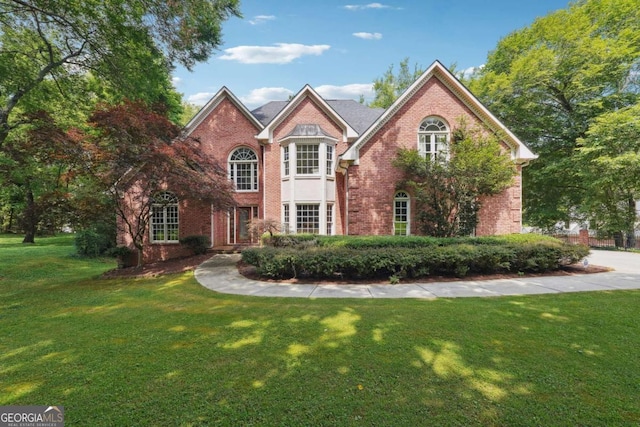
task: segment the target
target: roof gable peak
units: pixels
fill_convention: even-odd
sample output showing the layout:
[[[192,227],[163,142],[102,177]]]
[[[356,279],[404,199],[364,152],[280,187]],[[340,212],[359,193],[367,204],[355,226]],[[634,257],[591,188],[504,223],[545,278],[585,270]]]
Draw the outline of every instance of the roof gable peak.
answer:
[[[261,131],[256,137],[258,140],[267,140],[272,141],[274,129],[300,105],[307,98],[313,102],[333,119],[343,130],[343,141],[354,140],[358,135],[356,131],[318,94],[309,84],[306,84],[286,105]]]
[[[247,118],[258,130],[262,130],[264,127],[262,124],[234,94],[224,85],[196,114],[186,125],[184,129],[184,134],[188,136],[218,107],[223,100],[228,99]]]
[[[436,78],[441,82],[483,122],[491,129],[503,132],[506,136],[505,141],[512,149],[512,157],[519,162],[526,162],[537,157],[508,129],[459,81],[457,77],[440,62],[436,59],[394,102],[350,147],[342,156],[343,161],[358,163],[360,148],[376,134],[406,103],[410,99],[432,78]]]

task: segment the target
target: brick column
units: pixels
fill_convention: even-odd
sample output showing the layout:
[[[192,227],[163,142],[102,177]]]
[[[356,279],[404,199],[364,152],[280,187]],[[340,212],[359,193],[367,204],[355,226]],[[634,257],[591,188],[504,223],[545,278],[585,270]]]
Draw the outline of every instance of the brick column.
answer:
[[[581,229],[579,232],[579,244],[589,246],[589,230],[587,229]]]

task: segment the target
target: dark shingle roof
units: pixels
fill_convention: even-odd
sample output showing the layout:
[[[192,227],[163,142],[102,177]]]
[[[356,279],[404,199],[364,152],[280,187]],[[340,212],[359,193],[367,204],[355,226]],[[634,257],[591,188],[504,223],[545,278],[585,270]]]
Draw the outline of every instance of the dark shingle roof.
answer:
[[[384,109],[378,108],[370,108],[354,100],[326,100],[327,104],[339,115],[359,134],[366,130],[384,111]],[[272,101],[252,111],[252,113],[265,127],[284,108],[285,108],[289,101]]]

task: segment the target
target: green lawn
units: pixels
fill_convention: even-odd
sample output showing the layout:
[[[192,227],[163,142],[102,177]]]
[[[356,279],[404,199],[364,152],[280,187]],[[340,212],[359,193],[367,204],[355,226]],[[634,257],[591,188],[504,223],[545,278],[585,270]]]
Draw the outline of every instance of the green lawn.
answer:
[[[217,294],[200,287],[190,273],[143,280],[102,280],[99,273],[114,267],[114,262],[75,258],[70,237],[39,239],[37,245],[23,246],[19,237],[0,236],[0,405],[63,405],[67,426],[189,426],[193,425],[254,426],[415,426],[419,425],[456,426],[623,426],[640,424],[640,336],[638,325],[640,290],[519,297],[421,300],[321,300],[244,297]]]

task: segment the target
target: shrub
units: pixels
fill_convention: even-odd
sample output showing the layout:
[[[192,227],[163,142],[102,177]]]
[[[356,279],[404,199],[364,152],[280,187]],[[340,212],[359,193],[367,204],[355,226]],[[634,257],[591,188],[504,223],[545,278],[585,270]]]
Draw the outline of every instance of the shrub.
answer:
[[[311,234],[298,234],[294,235],[288,234],[275,234],[271,235],[263,236],[263,243],[265,246],[280,247],[299,247],[303,246],[307,247],[316,245],[317,243],[318,236]]]
[[[111,230],[104,229],[104,227],[94,226],[77,232],[74,241],[77,254],[81,256],[92,257],[98,257],[106,255],[109,250],[115,246],[115,233]]]
[[[363,279],[396,277],[401,278],[422,277],[430,275],[440,275],[464,277],[469,274],[487,274],[507,272],[535,272],[553,270],[578,261],[588,255],[589,249],[584,246],[572,246],[552,238],[521,238],[504,236],[485,238],[442,239],[424,238],[407,239],[388,236],[376,237],[317,237],[317,245],[308,246],[303,243],[313,241],[306,238],[289,240],[288,246],[246,249],[242,254],[244,261],[257,267],[258,274],[267,277],[280,279],[293,277]],[[409,244],[405,248],[399,244],[403,239]]]
[[[211,245],[209,237],[204,235],[191,235],[180,239],[179,242],[183,245],[188,247],[193,253],[195,255],[205,254]]]

